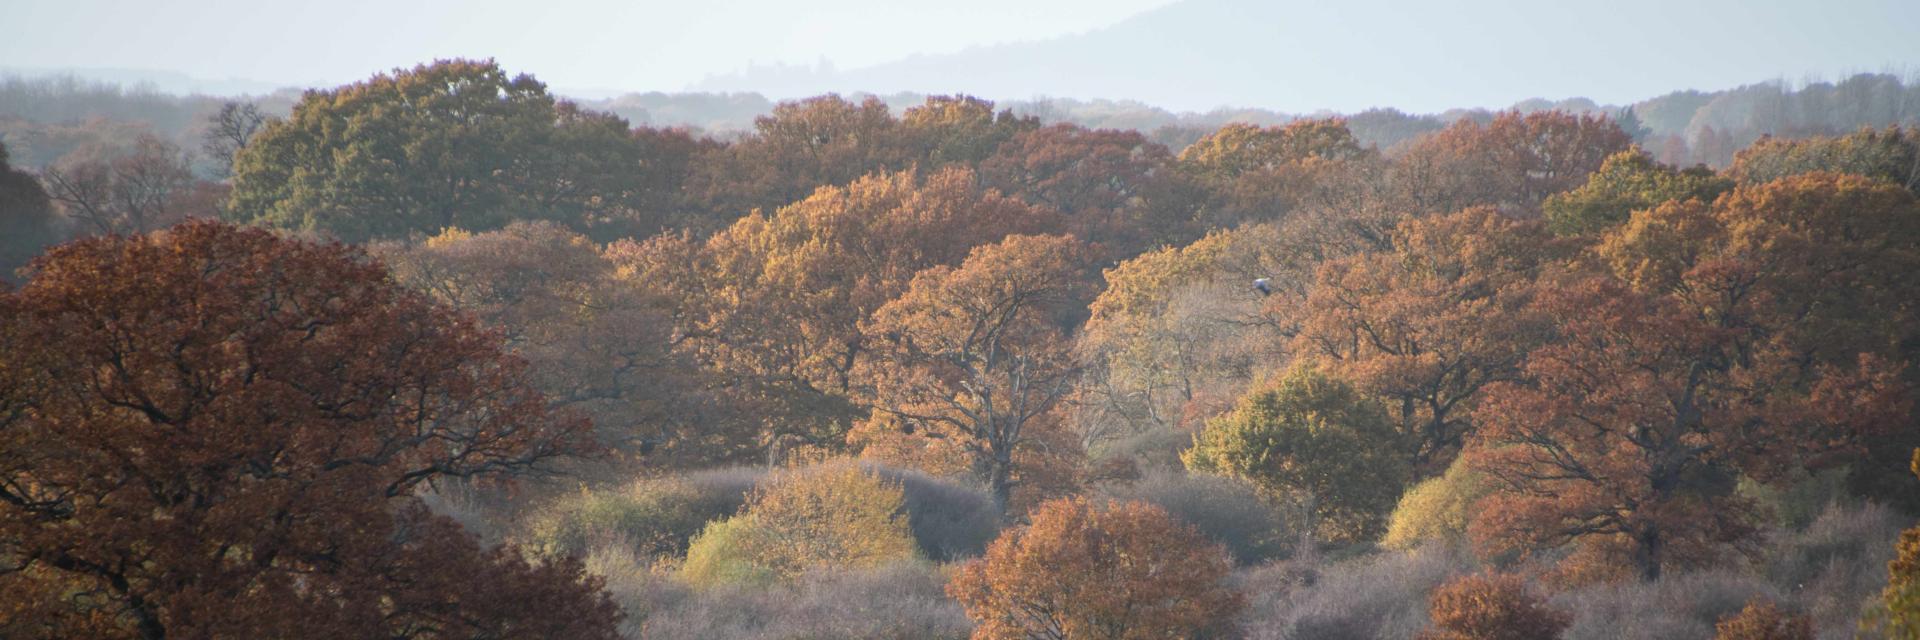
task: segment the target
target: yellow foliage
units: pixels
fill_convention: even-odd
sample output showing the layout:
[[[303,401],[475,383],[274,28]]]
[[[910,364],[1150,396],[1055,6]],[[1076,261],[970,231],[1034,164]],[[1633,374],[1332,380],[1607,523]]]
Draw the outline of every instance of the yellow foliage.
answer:
[[[755,489],[739,516],[712,523],[691,543],[682,576],[696,585],[789,579],[811,570],[875,567],[917,556],[905,513],[904,494],[900,484],[886,481],[849,460],[838,460],[782,472]]]

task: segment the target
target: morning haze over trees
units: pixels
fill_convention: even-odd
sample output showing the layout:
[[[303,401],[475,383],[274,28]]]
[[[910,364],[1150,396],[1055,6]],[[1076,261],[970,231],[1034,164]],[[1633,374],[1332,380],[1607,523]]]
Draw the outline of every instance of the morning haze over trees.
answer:
[[[1175,113],[1128,101],[832,94],[775,102],[753,94],[650,93],[577,101],[490,59],[441,59],[347,84],[260,96],[181,96],[58,77],[0,81],[0,616],[0,638],[1324,638],[1920,638],[1920,84],[1892,73],[1670,94],[1628,104],[1533,100],[1497,110],[1291,114],[1250,109]]]

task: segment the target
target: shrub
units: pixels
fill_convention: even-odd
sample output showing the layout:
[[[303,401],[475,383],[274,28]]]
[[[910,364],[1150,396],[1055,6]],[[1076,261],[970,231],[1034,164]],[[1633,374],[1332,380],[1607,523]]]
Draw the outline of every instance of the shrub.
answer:
[[[677,476],[643,479],[613,490],[588,490],[558,499],[533,514],[520,537],[523,544],[537,553],[552,556],[583,556],[594,543],[625,544],[647,557],[677,557],[685,553],[691,539],[711,521],[733,515],[744,503],[750,489],[765,473],[759,470],[738,468],[705,471]]]
[[[1879,604],[1880,610],[1876,612],[1877,621],[1888,636],[1903,639],[1920,638],[1920,526],[1902,531],[1896,544],[1897,556],[1888,563],[1888,580]],[[1920,448],[1912,456],[1911,471],[1920,477]]]
[[[1808,617],[1781,611],[1772,601],[1754,600],[1738,613],[1724,618],[1716,624],[1715,640],[1813,640],[1811,621]]]
[[[1327,565],[1312,557],[1273,564],[1246,572],[1241,581],[1251,600],[1246,626],[1252,640],[1371,640],[1377,638],[1410,638],[1429,624],[1425,596],[1452,576],[1472,570],[1471,558],[1452,547],[1430,546],[1403,553],[1385,553]]]
[[[1177,519],[1193,526],[1209,538],[1224,545],[1235,560],[1242,564],[1253,564],[1284,556],[1295,541],[1286,517],[1249,484],[1239,479],[1208,474],[1156,471],[1131,484],[1109,489],[1107,494],[1118,501],[1142,501],[1158,506]]]
[[[1402,496],[1392,514],[1382,545],[1391,549],[1406,550],[1427,542],[1457,544],[1467,539],[1467,528],[1472,518],[1474,504],[1491,492],[1491,485],[1480,475],[1457,461],[1449,467],[1444,475],[1423,481]]]
[[[1470,575],[1453,580],[1436,590],[1430,597],[1430,616],[1433,627],[1419,636],[1423,640],[1533,640],[1557,638],[1568,625],[1570,617],[1567,613],[1549,606],[1540,598],[1530,593],[1524,580],[1514,575]]]
[[[1224,547],[1207,542],[1193,527],[1178,522],[1158,507],[1141,502],[1098,505],[1084,498],[1066,498],[1043,503],[1031,513],[1031,525],[1002,535],[983,557],[962,565],[948,586],[948,593],[961,602],[977,625],[973,637],[980,640],[1043,638],[1133,639],[1210,637],[1231,632],[1231,621],[1245,604],[1241,595],[1225,583],[1232,567]]]
[[[920,549],[928,558],[939,561],[948,561],[980,555],[1000,531],[1000,517],[989,492],[978,486],[940,478],[915,470],[874,466],[869,468],[883,479],[899,484],[904,494],[904,505],[913,537]]]
[[[738,516],[709,524],[690,544],[682,575],[692,583],[704,586],[737,582],[759,583],[772,579],[790,579],[809,570],[876,566],[915,557],[914,543],[904,512],[904,496],[899,484],[887,481],[849,461],[833,461],[774,475],[752,491]]]
[[[1757,576],[1734,570],[1713,570],[1670,574],[1654,582],[1629,581],[1586,587],[1557,594],[1553,602],[1572,612],[1573,618],[1563,637],[1567,640],[1662,640],[1674,638],[1712,638],[1716,621],[1739,610],[1754,598],[1780,599],[1780,592]]]
[[[652,640],[794,640],[867,639],[960,640],[968,637],[970,625],[961,606],[943,593],[945,578],[937,567],[924,562],[906,561],[869,568],[808,572],[789,582],[759,584],[741,583],[698,589],[656,574],[627,582],[609,578],[608,588],[630,617],[624,631],[628,637]]]

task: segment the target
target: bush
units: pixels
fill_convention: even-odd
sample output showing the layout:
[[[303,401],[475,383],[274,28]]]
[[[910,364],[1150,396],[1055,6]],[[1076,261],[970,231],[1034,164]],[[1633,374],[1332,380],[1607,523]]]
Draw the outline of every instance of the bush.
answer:
[[[1324,566],[1314,557],[1270,565],[1247,572],[1240,582],[1251,598],[1247,626],[1251,640],[1372,640],[1378,638],[1411,638],[1429,624],[1425,595],[1451,577],[1472,570],[1472,559],[1454,548],[1431,546],[1404,553],[1386,553]]]
[[[1156,471],[1131,484],[1109,489],[1107,494],[1118,501],[1140,501],[1156,505],[1177,519],[1193,526],[1209,538],[1224,545],[1235,560],[1242,564],[1253,564],[1285,556],[1295,542],[1295,532],[1288,527],[1287,519],[1249,484],[1234,478],[1201,473],[1182,474],[1178,472]]]
[[[692,538],[711,521],[732,515],[744,504],[748,491],[765,473],[756,469],[737,468],[696,472],[679,476],[643,479],[617,489],[582,492],[561,498],[534,513],[519,540],[535,553],[552,556],[584,556],[596,543],[625,544],[646,557],[677,557],[685,553]]]
[[[904,492],[904,503],[913,537],[921,550],[928,558],[939,561],[949,561],[980,555],[1000,531],[1000,517],[989,492],[978,486],[935,477],[916,470],[871,466],[871,470],[887,481],[897,483]]]
[[[626,582],[609,578],[608,588],[629,616],[624,632],[628,637],[655,640],[791,640],[868,639],[961,640],[968,637],[971,627],[960,605],[943,593],[945,578],[937,567],[924,562],[908,561],[861,569],[807,572],[790,582],[763,584],[733,584],[697,589],[655,572]]]
[[[1810,619],[1803,615],[1797,615],[1781,611],[1772,601],[1754,600],[1738,613],[1724,618],[1716,624],[1715,640],[1813,640],[1813,634]]]
[[[790,579],[810,570],[876,566],[915,557],[915,544],[905,517],[904,496],[899,484],[885,480],[850,461],[833,461],[776,474],[752,490],[739,516],[711,523],[690,544],[682,574],[689,582],[703,586],[730,583],[762,583],[772,579]]]
[[[1755,598],[1779,600],[1780,592],[1757,576],[1733,570],[1714,570],[1671,574],[1653,582],[1630,581],[1576,589],[1558,594],[1552,601],[1573,613],[1572,622],[1563,637],[1567,640],[1664,640],[1674,638],[1712,638],[1716,621],[1738,611]]]
[[[1537,640],[1555,638],[1568,626],[1569,614],[1551,607],[1529,591],[1524,580],[1515,575],[1470,575],[1453,580],[1436,590],[1430,597],[1430,616],[1433,627],[1419,636],[1423,640]]]
[[[1392,514],[1382,546],[1392,549],[1406,550],[1425,543],[1460,544],[1466,540],[1467,527],[1474,514],[1473,506],[1491,492],[1491,485],[1479,474],[1469,469],[1466,464],[1457,461],[1449,467],[1444,475],[1423,481],[1402,496]]]
[[[1740,480],[1737,490],[1743,496],[1753,501],[1771,516],[1774,525],[1790,529],[1806,527],[1832,507],[1856,504],[1847,491],[1849,471],[1843,467],[1814,473],[1792,472],[1788,478],[1770,485],[1744,477]]]
[[[1031,513],[1031,525],[1000,536],[983,557],[962,565],[948,586],[948,593],[961,602],[977,625],[973,637],[979,640],[1042,638],[1196,638],[1228,634],[1245,600],[1225,582],[1232,568],[1224,547],[1209,543],[1193,528],[1177,521],[1158,507],[1140,502],[1099,505],[1081,497],[1044,502]]]

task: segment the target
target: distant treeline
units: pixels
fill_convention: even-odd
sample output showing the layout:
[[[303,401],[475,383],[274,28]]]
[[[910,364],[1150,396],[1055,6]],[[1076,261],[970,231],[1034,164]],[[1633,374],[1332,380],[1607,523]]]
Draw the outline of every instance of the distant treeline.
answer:
[[[1763,82],[1721,91],[1678,91],[1627,105],[1603,105],[1586,98],[1524,100],[1507,108],[1524,113],[1547,110],[1610,116],[1621,122],[1640,145],[1665,164],[1727,166],[1735,152],[1764,136],[1791,137],[1843,134],[1860,128],[1920,123],[1920,82],[1894,75],[1862,73],[1837,82]],[[41,167],[94,140],[131,138],[129,133],[148,132],[192,149],[204,135],[209,118],[227,101],[252,101],[264,115],[285,116],[300,93],[291,88],[264,96],[180,96],[141,86],[130,87],[67,76],[31,77],[0,78],[0,138],[11,148],[15,165]],[[1384,150],[1462,119],[1488,123],[1498,111],[1483,108],[1455,109],[1437,114],[1411,114],[1387,107],[1351,114],[1293,114],[1253,108],[1219,109],[1203,113],[1175,112],[1131,100],[1087,100],[1040,97],[997,102],[1001,107],[1046,123],[1070,123],[1093,129],[1135,130],[1177,151],[1226,124],[1280,125],[1304,118],[1344,117],[1348,128],[1360,143]],[[777,102],[757,93],[681,93],[645,92],[598,100],[577,100],[582,107],[618,114],[635,126],[686,128],[724,140],[752,131],[755,119],[772,113]],[[900,93],[876,96],[897,114],[926,100],[924,94]]]

